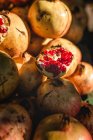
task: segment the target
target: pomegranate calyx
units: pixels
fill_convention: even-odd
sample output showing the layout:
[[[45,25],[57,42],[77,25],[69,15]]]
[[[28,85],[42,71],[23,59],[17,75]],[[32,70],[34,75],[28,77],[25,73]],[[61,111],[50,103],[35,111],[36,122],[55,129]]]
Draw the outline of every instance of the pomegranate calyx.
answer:
[[[70,117],[67,115],[63,114],[62,121],[61,120],[60,130],[64,131],[62,130],[67,131],[68,131],[70,122]]]
[[[54,79],[52,84],[57,87],[64,85],[63,84],[62,80],[58,79]]]
[[[78,75],[82,75],[83,71],[84,73],[85,68],[86,67],[82,64],[79,64],[77,67]]]

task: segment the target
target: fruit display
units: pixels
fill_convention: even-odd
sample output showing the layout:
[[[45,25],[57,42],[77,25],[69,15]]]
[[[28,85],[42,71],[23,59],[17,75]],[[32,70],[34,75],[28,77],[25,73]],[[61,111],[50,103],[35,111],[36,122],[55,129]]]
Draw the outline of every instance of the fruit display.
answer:
[[[0,0],[0,140],[93,140],[93,71],[93,59],[92,52],[88,44],[93,44],[92,40],[88,34],[92,34],[92,23],[90,15],[90,7],[92,7],[92,2],[85,2],[81,0],[32,0]]]

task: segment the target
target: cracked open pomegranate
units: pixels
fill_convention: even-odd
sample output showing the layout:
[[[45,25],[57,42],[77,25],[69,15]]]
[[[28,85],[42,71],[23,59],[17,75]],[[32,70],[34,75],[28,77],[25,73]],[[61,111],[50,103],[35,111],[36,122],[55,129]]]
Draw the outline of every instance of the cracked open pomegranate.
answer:
[[[8,18],[2,14],[0,16],[0,44],[1,44],[7,35],[8,34],[8,30],[10,25]]]
[[[2,50],[9,54],[12,57],[19,57],[20,54],[20,57],[23,53],[24,52],[25,52],[28,46],[29,39],[28,38],[28,32],[24,23],[20,17],[15,14],[10,12],[4,11],[5,12],[1,12],[0,17],[0,42],[1,40],[0,46],[0,50]]]
[[[69,77],[68,78],[74,85],[80,94],[83,95],[91,93],[93,90],[93,69],[92,65],[86,62],[80,62],[77,67],[77,68],[73,74]]]
[[[79,49],[71,42],[65,39],[59,38],[54,40],[53,40],[48,43],[42,50],[40,54],[38,56],[36,60],[36,63],[38,68],[43,74],[52,79],[53,78],[63,77],[67,77],[72,74],[75,70],[77,66],[78,62],[79,63],[81,59],[81,53]]]
[[[71,13],[69,9],[64,3],[59,0],[54,0],[50,1],[46,0],[36,0],[31,6],[28,13],[28,18],[34,32],[40,36],[46,38],[52,38],[63,37],[61,36],[65,35],[69,28],[71,24],[72,18]]]
[[[56,115],[51,115],[43,119],[37,127],[36,132],[35,132],[33,140],[92,140],[92,138],[90,134],[86,128],[77,120],[71,117],[63,115],[64,114],[54,114]]]

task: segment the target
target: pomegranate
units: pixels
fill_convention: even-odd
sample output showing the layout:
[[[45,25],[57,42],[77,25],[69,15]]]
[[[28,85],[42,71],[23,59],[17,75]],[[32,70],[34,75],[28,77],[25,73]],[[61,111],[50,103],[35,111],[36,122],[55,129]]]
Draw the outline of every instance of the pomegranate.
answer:
[[[72,18],[71,13],[69,9],[64,3],[59,0],[47,1],[49,0],[36,0],[31,6],[28,13],[28,18],[34,32],[40,36],[46,38],[56,38],[61,37],[66,34],[66,33],[68,30],[71,24]]]
[[[13,59],[15,62],[17,66],[18,70],[20,70],[23,64],[30,60],[30,59],[32,56],[26,52],[22,55],[24,56],[20,56],[16,58],[13,58]]]
[[[47,80],[41,84],[37,91],[37,102],[39,109],[45,112],[54,113],[60,113],[65,112],[63,113],[67,114],[71,116],[75,116],[79,111],[81,106],[81,99],[80,95],[79,95],[74,87],[70,82],[66,80],[60,80],[62,79],[57,80],[57,79],[55,80]]]
[[[93,32],[93,22],[92,18],[93,14],[93,2],[89,2],[91,3],[87,3],[85,6],[85,10],[88,18],[87,27],[90,32]]]
[[[31,133],[32,121],[30,118],[29,114],[27,112],[22,106],[17,104],[11,104],[13,103],[9,104],[5,105],[5,104],[0,106],[0,139],[5,140],[30,140]]]
[[[44,46],[44,45],[48,44],[49,41],[53,39],[46,38],[48,39],[45,39],[37,35],[32,32],[32,34],[30,44],[27,50],[28,52],[34,56],[37,56],[40,52]]]
[[[19,78],[20,76],[19,85],[19,90],[18,88],[19,93],[23,93],[28,94],[30,93],[31,95],[32,90],[36,88],[41,84],[43,76],[38,70],[35,63],[35,58],[33,57],[31,57],[31,59],[22,65],[21,69],[19,71]]]
[[[70,8],[72,15],[72,17],[76,19],[76,20],[82,28],[84,30],[86,28],[88,19],[87,20],[87,15],[84,9],[84,8],[83,4],[79,4],[81,3],[79,2],[74,1],[73,4],[70,4]]]
[[[17,67],[14,61],[10,56],[5,53],[1,51],[0,52],[0,101],[6,98],[12,94],[16,88],[17,87],[19,78],[18,71]]]
[[[43,48],[41,52],[38,56],[36,60],[36,63],[38,68],[43,74],[52,79],[55,78],[62,77],[60,76],[64,77],[67,77],[72,74],[75,70],[77,66],[78,62],[80,62],[81,58],[81,53],[79,49],[71,42],[65,39],[59,38],[57,39],[56,39],[52,41],[51,41]]]
[[[51,140],[92,140],[92,138],[90,134],[86,128],[77,120],[71,117],[67,116],[63,114],[54,114],[56,115],[51,115],[43,119],[37,127],[36,132],[35,132],[33,140],[46,140],[44,139]]]
[[[84,31],[82,27],[78,21],[73,17],[73,18],[70,28],[67,33],[66,32],[65,38],[71,41],[76,44],[81,41],[82,38],[84,34]]]
[[[79,112],[76,117],[85,127],[86,125],[86,127],[89,131],[91,134],[93,139],[93,105],[87,104],[86,105],[82,106]]]
[[[28,11],[29,7],[28,6],[22,7],[21,7],[17,6],[19,7],[15,7],[10,11],[16,14],[23,19],[23,20],[28,21],[27,16]]]
[[[68,6],[71,11],[72,15],[72,20],[73,18],[72,23],[68,32],[66,33],[65,38],[66,38],[75,43],[76,43],[80,42],[84,34],[84,31],[87,26],[87,16],[83,6],[83,1],[75,1],[63,0],[67,2]]]
[[[88,94],[93,91],[93,69],[92,65],[86,62],[80,62],[77,67],[76,71],[69,77],[68,78],[75,86],[78,91],[80,94],[81,95],[83,95]]]
[[[0,50],[2,50],[6,52],[12,57],[19,57],[20,54],[20,57],[23,53],[24,52],[25,52],[28,46],[28,40],[29,42],[28,36],[28,32],[24,23],[21,19],[20,17],[13,13],[4,11],[4,12],[1,13],[1,17],[5,17],[6,21],[7,22],[3,22],[7,24],[2,25],[2,23],[3,19],[1,22],[1,37],[2,35],[4,39],[5,40],[1,41],[0,47]],[[3,35],[4,33],[5,35],[5,36]]]

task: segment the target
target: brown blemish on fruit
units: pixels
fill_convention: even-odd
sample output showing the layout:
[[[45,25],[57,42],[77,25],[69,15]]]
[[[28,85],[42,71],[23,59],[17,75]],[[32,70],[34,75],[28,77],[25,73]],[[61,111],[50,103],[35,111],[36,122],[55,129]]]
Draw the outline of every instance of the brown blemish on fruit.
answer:
[[[22,31],[17,28],[15,29],[18,31],[23,35],[25,35],[25,32]]]

